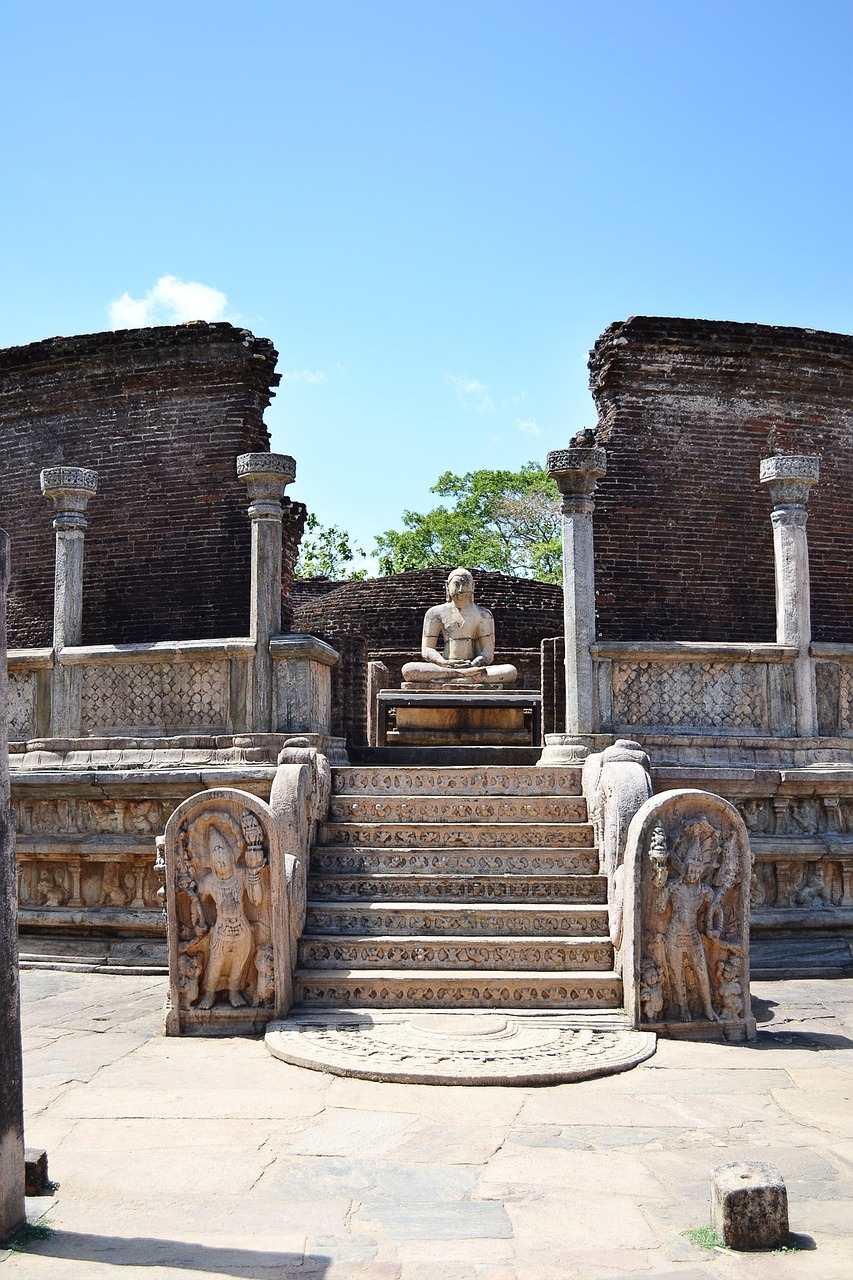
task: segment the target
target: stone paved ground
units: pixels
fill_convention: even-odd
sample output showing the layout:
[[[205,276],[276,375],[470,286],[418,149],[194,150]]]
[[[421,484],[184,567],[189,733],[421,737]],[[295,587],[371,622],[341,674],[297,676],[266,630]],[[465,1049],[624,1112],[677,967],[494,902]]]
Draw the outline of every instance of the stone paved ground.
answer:
[[[849,1280],[853,1273],[853,982],[803,981],[753,984],[756,1013],[764,1029],[755,1047],[661,1042],[655,1056],[626,1074],[587,1082],[535,1088],[468,1088],[353,1082],[274,1061],[260,1040],[166,1040],[158,1034],[165,982],[159,978],[49,972],[23,973],[28,1144],[47,1147],[56,1195],[28,1202],[33,1219],[44,1213],[52,1232],[22,1252],[0,1253],[0,1280],[194,1280],[204,1276],[320,1280],[604,1280],[619,1277]],[[791,1228],[809,1248],[794,1253],[749,1255],[714,1252],[691,1245],[684,1230],[707,1224],[709,1174],[715,1164],[738,1157],[772,1159],[788,1181]]]

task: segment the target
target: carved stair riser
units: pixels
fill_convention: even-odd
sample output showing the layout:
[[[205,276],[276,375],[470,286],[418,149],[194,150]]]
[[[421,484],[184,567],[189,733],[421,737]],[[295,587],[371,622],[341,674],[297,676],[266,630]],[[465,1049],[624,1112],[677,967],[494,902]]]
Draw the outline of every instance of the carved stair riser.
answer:
[[[460,970],[420,974],[368,971],[337,974],[315,971],[297,971],[294,982],[297,999],[312,1005],[343,1007],[505,1008],[522,1009],[599,1009],[620,1007],[622,1000],[621,981],[613,975],[584,972],[569,975],[558,973],[517,974],[498,971],[488,974],[471,974]]]
[[[397,796],[351,795],[333,796],[329,816],[332,822],[386,823],[441,822],[508,822],[512,823],[551,822],[586,823],[587,817],[585,801],[580,797],[543,796],[527,795],[506,797],[498,796]]]
[[[501,876],[403,875],[378,874],[374,876],[309,876],[309,892],[312,898],[336,901],[411,901],[413,897],[422,902],[462,901],[466,902],[545,903],[572,903],[583,902],[601,904],[606,903],[606,878],[596,875],[554,876],[549,877],[514,875]]]
[[[312,934],[360,935],[365,934],[407,936],[424,934],[475,937],[501,934],[523,937],[572,936],[586,938],[607,935],[608,921],[606,908],[594,906],[575,906],[563,910],[527,906],[467,905],[460,909],[424,906],[418,903],[390,904],[317,902],[309,900],[305,932]]]
[[[593,847],[593,834],[590,824],[537,823],[517,824],[483,823],[326,823],[322,824],[317,840],[318,845],[432,847],[494,847],[529,848],[552,847]]]
[[[472,766],[411,768],[372,766],[334,768],[333,787],[335,794],[410,795],[438,796],[457,795],[467,798],[473,795],[496,797],[519,795],[558,796],[578,797],[580,790],[580,768],[560,768]]]
[[[511,874],[531,875],[536,874],[598,874],[598,853],[593,849],[561,849],[513,850],[479,849],[440,849],[424,851],[416,849],[314,847],[311,856],[311,872],[320,875],[343,873],[351,874],[388,872],[413,873],[422,872],[461,875]]]
[[[521,940],[514,938],[485,937],[481,939],[417,936],[403,939],[382,937],[341,938],[333,936],[322,937],[303,936],[299,949],[299,965],[307,969],[338,969],[342,967],[417,970],[451,969],[541,971],[610,971],[613,963],[612,946],[606,939],[581,940],[573,938]]]

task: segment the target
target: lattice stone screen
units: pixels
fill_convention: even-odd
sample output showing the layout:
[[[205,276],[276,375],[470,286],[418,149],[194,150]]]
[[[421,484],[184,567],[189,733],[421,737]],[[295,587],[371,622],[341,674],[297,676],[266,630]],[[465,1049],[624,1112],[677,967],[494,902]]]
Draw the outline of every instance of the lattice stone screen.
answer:
[[[227,660],[194,659],[186,662],[87,665],[83,668],[81,706],[81,732],[85,735],[106,735],[133,732],[164,735],[199,732],[213,734],[227,732],[228,717],[229,665]]]
[[[752,733],[769,731],[766,665],[745,663],[693,662],[614,662],[612,670],[612,715],[614,724],[682,732]]]
[[[853,663],[848,662],[842,665],[840,675],[840,731],[845,736],[853,736]]]

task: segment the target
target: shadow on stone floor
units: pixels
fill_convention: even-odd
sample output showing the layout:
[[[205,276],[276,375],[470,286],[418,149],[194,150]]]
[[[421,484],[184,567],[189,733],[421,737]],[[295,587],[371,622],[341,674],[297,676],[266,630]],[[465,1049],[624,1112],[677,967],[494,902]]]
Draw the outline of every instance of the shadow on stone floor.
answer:
[[[49,1234],[26,1245],[20,1253],[84,1262],[95,1262],[116,1266],[170,1268],[249,1280],[259,1280],[273,1276],[280,1280],[298,1276],[306,1280],[322,1280],[332,1262],[331,1257],[281,1251],[264,1251],[144,1237],[117,1237],[50,1229]]]

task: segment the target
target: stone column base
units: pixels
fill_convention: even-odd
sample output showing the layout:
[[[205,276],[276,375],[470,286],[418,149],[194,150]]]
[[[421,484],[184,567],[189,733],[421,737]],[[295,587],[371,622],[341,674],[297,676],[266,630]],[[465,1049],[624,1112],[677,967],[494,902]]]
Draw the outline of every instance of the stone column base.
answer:
[[[591,737],[580,735],[554,734],[546,734],[544,747],[541,755],[537,762],[537,766],[550,767],[560,766],[575,767],[582,764],[592,750],[594,745]]]

